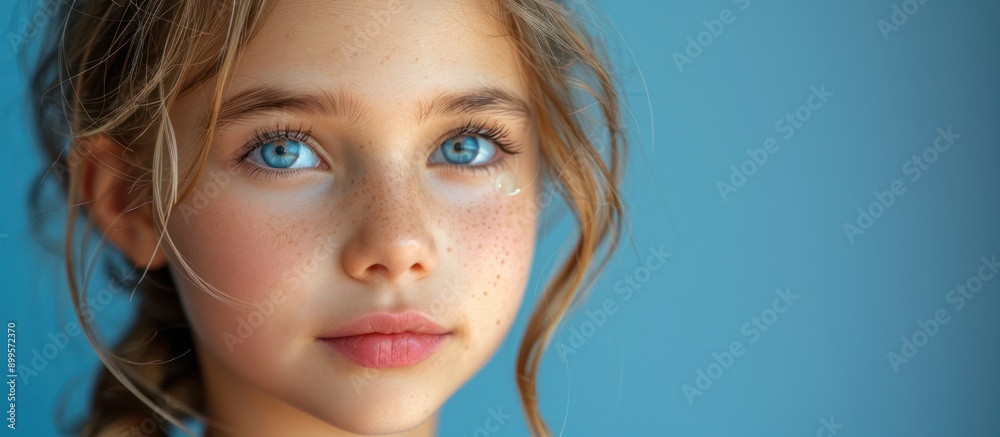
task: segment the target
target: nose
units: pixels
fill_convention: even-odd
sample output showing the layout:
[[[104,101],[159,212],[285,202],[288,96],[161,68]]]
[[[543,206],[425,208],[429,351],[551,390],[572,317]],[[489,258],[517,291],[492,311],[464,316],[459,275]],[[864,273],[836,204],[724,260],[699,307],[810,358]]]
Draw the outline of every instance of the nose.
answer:
[[[383,281],[398,285],[416,281],[428,276],[435,269],[437,262],[437,254],[429,217],[425,212],[428,208],[421,190],[413,186],[406,187],[396,181],[388,180],[384,183],[372,183],[372,177],[360,185],[366,188],[358,190],[347,203],[352,210],[341,212],[357,216],[355,228],[342,253],[342,266],[347,275],[359,281],[366,282]]]

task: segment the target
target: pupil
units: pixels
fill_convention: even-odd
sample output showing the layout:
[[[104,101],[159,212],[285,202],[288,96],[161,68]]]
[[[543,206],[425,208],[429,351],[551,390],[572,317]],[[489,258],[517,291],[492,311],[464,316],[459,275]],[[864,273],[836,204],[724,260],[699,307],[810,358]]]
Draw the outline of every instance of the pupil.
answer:
[[[281,155],[285,154],[285,150],[284,146],[280,146],[280,145],[276,147],[276,154]]]

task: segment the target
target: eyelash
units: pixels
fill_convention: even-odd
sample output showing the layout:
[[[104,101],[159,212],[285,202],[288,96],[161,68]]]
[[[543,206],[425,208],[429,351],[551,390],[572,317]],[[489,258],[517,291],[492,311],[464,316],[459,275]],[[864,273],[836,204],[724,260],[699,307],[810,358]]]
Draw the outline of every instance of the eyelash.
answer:
[[[242,147],[232,165],[245,167],[251,177],[262,177],[268,180],[292,178],[304,169],[272,170],[251,163],[246,161],[253,152],[271,142],[281,140],[293,140],[302,142],[312,147],[316,146],[310,142],[312,129],[302,130],[302,124],[298,128],[292,129],[289,122],[283,127],[277,124],[273,129],[258,129],[246,145]],[[464,135],[477,136],[491,142],[502,152],[499,157],[495,157],[492,162],[473,166],[447,163],[439,163],[446,166],[475,174],[479,172],[487,173],[506,163],[509,156],[521,153],[521,147],[512,139],[508,128],[498,123],[489,124],[485,122],[476,123],[471,120],[463,126],[453,130],[435,146],[432,152],[441,146],[441,143]]]
[[[246,161],[252,153],[271,142],[282,140],[293,140],[302,142],[312,147],[316,147],[311,141],[311,128],[303,131],[301,123],[298,128],[292,129],[289,122],[283,128],[277,123],[273,129],[259,129],[255,131],[253,137],[238,151],[238,157],[234,160],[233,165],[239,167],[244,167],[251,177],[260,177],[266,180],[289,179],[299,174],[304,169],[272,170]]]
[[[494,158],[492,162],[474,166],[446,163],[441,164],[446,166],[475,174],[481,172],[488,174],[500,166],[505,164],[509,157],[521,153],[521,147],[511,139],[509,128],[498,123],[491,124],[487,128],[487,122],[474,123],[471,119],[467,124],[452,131],[442,142],[448,141],[464,135],[479,136],[493,143],[501,151],[500,156]],[[442,145],[438,143],[432,151],[436,149]]]

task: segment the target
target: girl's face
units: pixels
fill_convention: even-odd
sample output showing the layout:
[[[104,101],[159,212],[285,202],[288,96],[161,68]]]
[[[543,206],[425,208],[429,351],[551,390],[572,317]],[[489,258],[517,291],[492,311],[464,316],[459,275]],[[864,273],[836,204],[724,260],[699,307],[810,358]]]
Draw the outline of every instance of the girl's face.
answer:
[[[221,124],[197,184],[166,225],[178,252],[166,254],[196,341],[211,417],[261,434],[312,435],[322,432],[390,433],[431,426],[441,405],[490,359],[508,332],[523,298],[534,250],[538,209],[533,205],[540,182],[537,132],[525,78],[514,47],[494,19],[464,0],[434,2],[281,0],[248,45],[222,95]],[[171,108],[183,170],[197,164],[202,133],[216,86],[214,78],[181,99]],[[247,310],[219,301],[183,273],[178,254],[209,285],[237,299],[259,305],[259,310]],[[521,192],[507,194],[515,179]],[[358,319],[380,313],[372,323]]]

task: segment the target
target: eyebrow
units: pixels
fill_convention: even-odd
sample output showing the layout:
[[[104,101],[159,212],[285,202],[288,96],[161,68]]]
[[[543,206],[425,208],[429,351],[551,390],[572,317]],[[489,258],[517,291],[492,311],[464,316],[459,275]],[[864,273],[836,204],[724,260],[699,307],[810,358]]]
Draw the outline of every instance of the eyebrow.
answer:
[[[219,128],[243,118],[270,112],[299,112],[314,115],[339,118],[354,126],[360,126],[370,119],[370,110],[364,104],[364,99],[344,89],[335,92],[323,91],[308,93],[260,85],[240,91],[225,99],[220,107],[217,124]],[[488,85],[439,93],[428,100],[418,100],[414,120],[420,125],[434,116],[459,116],[485,112],[497,113],[529,118],[531,113],[528,104],[514,93],[498,86]],[[202,127],[207,128],[209,121],[206,117]]]

